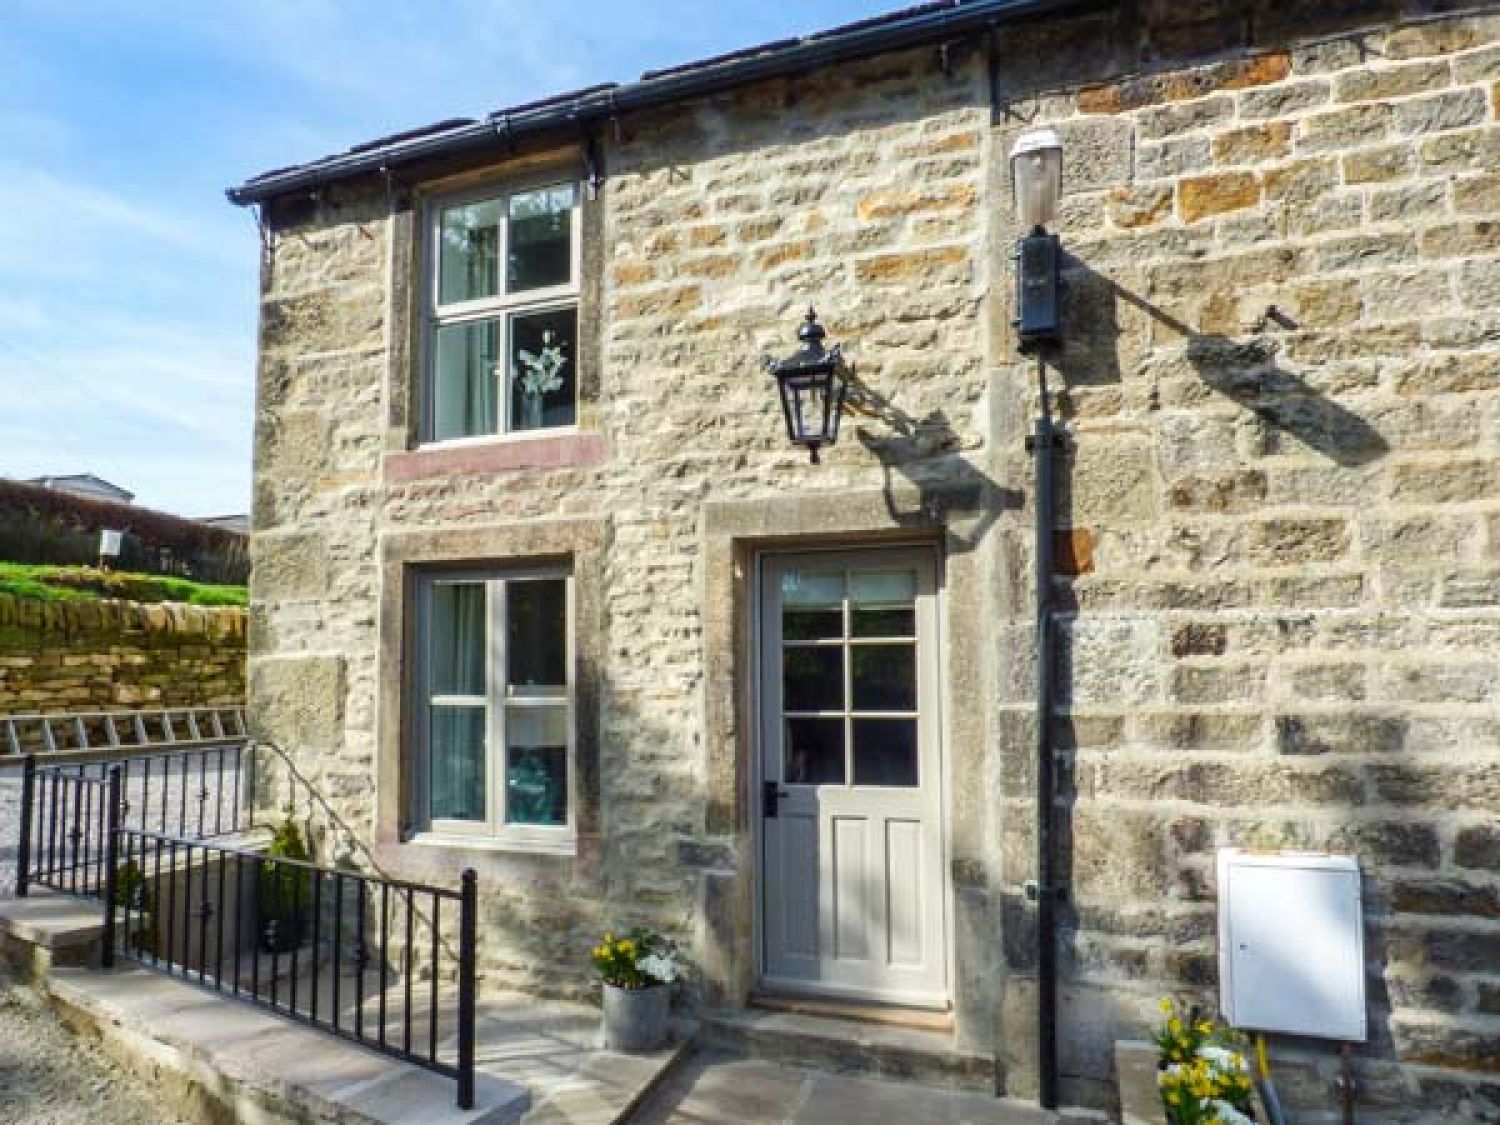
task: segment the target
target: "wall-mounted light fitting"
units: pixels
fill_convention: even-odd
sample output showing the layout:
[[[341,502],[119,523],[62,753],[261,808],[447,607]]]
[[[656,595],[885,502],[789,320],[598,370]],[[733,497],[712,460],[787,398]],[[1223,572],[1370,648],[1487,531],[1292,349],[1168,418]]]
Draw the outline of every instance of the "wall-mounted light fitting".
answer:
[[[802,347],[784,360],[765,360],[765,366],[776,380],[789,440],[808,449],[812,463],[819,463],[819,448],[835,444],[851,375],[837,343],[830,350],[823,347],[825,330],[817,321],[816,312],[810,307],[798,332]]]
[[[1018,241],[1016,249],[1017,276],[1016,327],[1023,349],[1055,341],[1061,333],[1060,267],[1061,251],[1058,236],[1048,233],[1045,225],[1054,220],[1061,191],[1062,167],[1062,141],[1052,128],[1024,132],[1015,142],[1010,156],[1017,215],[1029,232]]]

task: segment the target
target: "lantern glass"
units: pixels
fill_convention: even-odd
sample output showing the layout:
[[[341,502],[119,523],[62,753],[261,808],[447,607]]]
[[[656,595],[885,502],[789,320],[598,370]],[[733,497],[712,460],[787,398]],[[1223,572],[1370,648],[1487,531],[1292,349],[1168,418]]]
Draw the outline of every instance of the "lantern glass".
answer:
[[[1011,155],[1013,182],[1018,217],[1025,226],[1032,229],[1044,227],[1054,219],[1061,192],[1062,168],[1062,145],[1057,133],[1049,128],[1023,134],[1014,145]]]

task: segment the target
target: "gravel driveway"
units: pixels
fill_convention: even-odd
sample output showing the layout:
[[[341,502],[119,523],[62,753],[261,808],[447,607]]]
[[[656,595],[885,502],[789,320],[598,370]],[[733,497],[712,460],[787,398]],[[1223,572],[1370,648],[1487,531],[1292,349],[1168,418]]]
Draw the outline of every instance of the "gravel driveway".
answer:
[[[0,1120],[10,1125],[184,1125],[183,1119],[173,1116],[154,1100],[149,1086],[114,1064],[99,1046],[73,1036],[31,992],[15,986],[8,978],[0,975]]]

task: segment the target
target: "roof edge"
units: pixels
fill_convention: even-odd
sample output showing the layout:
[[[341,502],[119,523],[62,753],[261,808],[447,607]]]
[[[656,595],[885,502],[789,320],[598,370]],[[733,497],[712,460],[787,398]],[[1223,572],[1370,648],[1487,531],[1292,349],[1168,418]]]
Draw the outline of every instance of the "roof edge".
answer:
[[[1029,18],[1106,6],[1108,0],[954,0],[885,21],[869,20],[794,40],[783,40],[693,64],[647,72],[640,80],[627,84],[595,86],[493,113],[481,120],[398,134],[386,143],[367,142],[334,156],[260,175],[225,191],[231,203],[245,206],[424,159],[483,149],[522,137],[570,126],[579,127],[627,112],[650,109],[794,73],[900,50]]]

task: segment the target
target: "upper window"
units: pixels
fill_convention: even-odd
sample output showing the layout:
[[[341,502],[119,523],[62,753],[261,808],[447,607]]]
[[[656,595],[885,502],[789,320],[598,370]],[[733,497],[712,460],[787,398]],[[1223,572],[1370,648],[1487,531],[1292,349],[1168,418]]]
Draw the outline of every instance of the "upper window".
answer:
[[[424,575],[419,586],[419,711],[422,823],[440,834],[485,834],[546,841],[566,837],[571,824],[570,749],[573,743],[569,576],[561,572],[541,571],[480,575]]]
[[[431,264],[424,439],[442,441],[571,426],[577,419],[577,321],[580,230],[577,189],[566,182],[500,194],[471,195],[434,204],[430,213]]]

